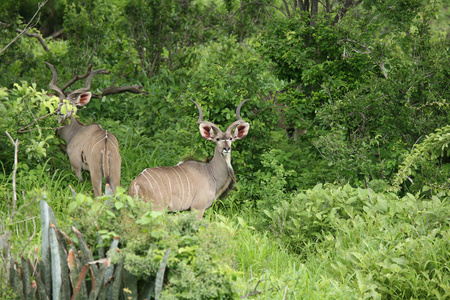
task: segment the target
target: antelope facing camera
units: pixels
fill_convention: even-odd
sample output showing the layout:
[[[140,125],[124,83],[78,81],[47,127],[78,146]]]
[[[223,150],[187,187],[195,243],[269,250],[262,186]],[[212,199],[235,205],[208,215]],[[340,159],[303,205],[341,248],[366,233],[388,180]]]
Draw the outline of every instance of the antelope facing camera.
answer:
[[[235,178],[231,162],[231,146],[233,141],[245,138],[249,130],[249,124],[240,117],[240,110],[245,100],[240,103],[236,111],[237,120],[230,125],[224,133],[213,123],[204,121],[201,107],[195,101],[191,100],[197,107],[199,111],[199,117],[198,121],[200,133],[205,139],[216,143],[214,157],[207,163],[188,161],[182,162],[175,166],[147,168],[132,181],[129,191],[130,196],[136,196],[147,202],[152,202],[154,211],[162,211],[166,209],[170,211],[199,210],[197,220],[202,219],[205,210],[210,207],[218,197],[235,183]]]

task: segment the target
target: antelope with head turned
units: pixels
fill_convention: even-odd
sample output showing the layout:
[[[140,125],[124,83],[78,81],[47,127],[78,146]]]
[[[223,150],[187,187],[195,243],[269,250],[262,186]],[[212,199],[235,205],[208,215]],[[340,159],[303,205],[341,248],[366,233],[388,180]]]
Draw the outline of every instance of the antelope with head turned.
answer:
[[[199,111],[198,123],[201,136],[205,139],[216,143],[214,157],[207,163],[188,161],[182,162],[175,166],[147,168],[132,181],[129,191],[130,196],[136,196],[147,202],[153,202],[152,210],[161,211],[167,209],[171,211],[198,210],[198,221],[202,218],[205,210],[210,207],[219,196],[233,185],[236,181],[231,163],[231,146],[233,141],[245,138],[249,130],[249,124],[240,117],[240,110],[245,100],[238,105],[236,112],[237,120],[230,125],[224,133],[214,123],[203,121],[203,113],[201,107],[195,101],[191,100],[197,107]]]
[[[121,167],[121,159],[118,142],[115,136],[108,131],[103,129],[100,125],[84,125],[72,116],[72,111],[67,110],[67,112],[59,115],[58,122],[63,126],[56,131],[60,137],[66,141],[66,150],[73,170],[80,181],[83,181],[82,172],[83,169],[89,171],[94,192],[95,197],[102,196],[102,180],[105,176],[105,183],[114,191],[116,187],[120,185]],[[89,69],[85,76],[81,77],[87,77],[85,87],[76,90],[66,94],[62,91],[67,88],[68,84],[62,89],[57,86],[57,73],[54,67],[49,63],[45,62],[52,71],[52,78],[49,87],[57,93],[60,99],[58,110],[64,105],[64,100],[68,100],[72,106],[84,106],[88,104],[92,96],[90,90],[92,78],[98,74],[106,74],[110,72],[106,70],[98,70],[92,71]],[[69,85],[78,80],[80,76],[76,76]]]

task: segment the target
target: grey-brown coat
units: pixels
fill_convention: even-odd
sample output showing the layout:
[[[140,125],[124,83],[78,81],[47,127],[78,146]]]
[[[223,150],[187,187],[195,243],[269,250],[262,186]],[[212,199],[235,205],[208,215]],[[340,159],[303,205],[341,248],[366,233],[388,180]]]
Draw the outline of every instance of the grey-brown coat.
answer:
[[[231,163],[231,145],[233,141],[245,138],[249,129],[249,124],[240,118],[240,109],[245,101],[241,102],[236,111],[237,119],[224,133],[214,124],[203,120],[203,113],[199,105],[194,100],[200,114],[198,121],[200,132],[203,138],[216,143],[214,157],[207,163],[192,161],[187,161],[171,167],[157,167],[145,169],[131,183],[129,191],[130,196],[136,196],[147,202],[153,202],[153,210],[160,211],[167,209],[171,211],[192,210],[198,210],[198,221],[202,218],[205,210],[210,207],[217,198],[236,181]]]
[[[63,91],[56,85],[57,81],[57,74],[55,68],[50,64],[46,62],[53,74],[52,80],[49,85],[52,90],[56,91],[61,100],[58,109],[61,112],[63,105],[66,108],[65,113],[61,113],[58,121],[62,126],[57,132],[60,137],[66,141],[66,150],[72,167],[78,179],[83,181],[82,174],[83,169],[89,171],[95,197],[102,196],[102,185],[103,177],[105,177],[105,185],[109,185],[113,193],[120,184],[121,170],[121,159],[118,142],[115,136],[108,131],[103,129],[100,125],[84,125],[72,116],[72,110],[68,109],[63,100],[68,100],[72,106],[86,106],[92,98],[92,94],[89,90],[92,77],[100,73],[105,73],[106,70],[99,70],[90,72],[86,81],[86,87],[76,90],[65,95]]]

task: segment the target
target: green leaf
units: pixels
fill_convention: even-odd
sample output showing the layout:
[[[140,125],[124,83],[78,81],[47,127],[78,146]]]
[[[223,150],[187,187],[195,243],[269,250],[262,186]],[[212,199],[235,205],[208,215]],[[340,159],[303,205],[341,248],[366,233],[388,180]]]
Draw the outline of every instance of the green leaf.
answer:
[[[169,256],[170,250],[170,248],[168,248],[165,253],[164,257],[160,265],[160,267],[157,273],[155,281],[155,298],[156,300],[159,299],[160,294],[162,290],[164,275]]]
[[[78,208],[76,207],[80,206],[76,203],[78,202],[71,202],[68,207],[68,211],[71,212],[72,212]]]
[[[132,208],[136,207],[135,206],[134,199],[131,197],[127,197],[127,201],[129,206]]]
[[[87,197],[83,194],[78,193],[76,197],[76,203],[79,207],[80,206],[87,200]]]
[[[61,259],[59,251],[59,245],[56,234],[56,227],[53,225],[48,228],[49,234],[50,245],[51,265],[52,291],[53,297],[58,297],[58,299],[62,299],[61,291],[62,283],[62,278]]]
[[[124,207],[124,204],[122,202],[118,201],[115,202],[115,207],[118,211],[119,210]]]

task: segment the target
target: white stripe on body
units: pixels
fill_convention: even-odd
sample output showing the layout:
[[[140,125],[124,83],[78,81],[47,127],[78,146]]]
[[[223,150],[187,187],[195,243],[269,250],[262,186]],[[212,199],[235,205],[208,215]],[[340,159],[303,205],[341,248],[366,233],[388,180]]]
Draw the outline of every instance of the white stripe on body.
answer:
[[[162,183],[162,179],[160,175],[159,177],[158,171],[157,173],[153,168],[149,169],[145,169],[145,171],[155,182],[157,188],[159,188],[159,193],[161,196],[161,201],[164,201],[164,196],[162,192],[162,188],[159,186],[158,182],[159,181],[155,179],[155,177],[151,176],[153,175],[148,172],[151,171],[158,176],[159,179]],[[164,188],[164,183],[163,186]],[[153,185],[152,188],[153,190]],[[157,199],[152,199],[155,200]]]
[[[118,148],[115,143],[111,141],[108,136],[108,132],[106,129],[105,133],[106,131],[106,135],[105,138],[108,139],[108,142],[109,140],[111,145],[112,144],[118,153],[120,152]]]
[[[185,199],[184,194],[185,190],[184,192],[184,186],[181,178],[177,170],[176,171],[176,167],[172,167],[172,168],[176,173],[181,183],[182,196],[181,201],[181,207],[183,207],[183,200]]]
[[[101,137],[99,141],[92,146],[91,150],[90,157],[92,157],[92,152],[93,152],[95,147],[101,142],[107,138],[107,136],[106,136],[102,138]]]
[[[110,141],[108,135],[108,131],[106,130],[104,130],[105,134],[105,136],[98,141],[98,142],[94,144],[91,150],[91,153],[90,154],[92,158],[92,152],[97,145],[98,144],[104,140],[106,139],[106,140]],[[117,146],[111,141],[110,144],[113,145],[113,146],[118,153],[119,153],[119,150]],[[99,127],[103,130],[100,126]]]
[[[155,181],[156,186],[158,187],[158,181],[150,174],[148,170],[152,171],[152,169],[147,169],[143,171],[145,172],[150,176],[153,181]],[[160,187],[159,189],[161,197],[160,199],[163,201],[164,201],[164,197],[162,193],[162,189]],[[155,172],[156,174],[162,182],[161,178],[158,173],[153,170],[154,174]],[[151,187],[153,191],[154,189],[153,185],[152,184]],[[156,200],[158,199],[154,199],[152,200]]]
[[[190,181],[188,176],[184,170],[178,165],[176,166],[181,169],[185,176],[188,184],[188,198],[187,196],[188,202],[190,198],[191,201],[191,205],[192,203],[192,197],[191,192]]]
[[[154,168],[162,171],[163,171],[166,176],[168,180],[169,187],[170,193],[170,202],[169,207],[172,207],[173,202],[172,193],[172,186],[170,178],[164,170],[160,167],[158,167]],[[161,183],[164,185],[162,180],[161,179]],[[157,173],[156,171],[155,173]],[[158,175],[159,177],[159,174]]]
[[[142,171],[141,174],[142,175],[144,176],[150,185],[152,190],[153,190],[153,186],[148,178],[145,174],[145,172],[147,172],[146,168],[145,170]],[[149,175],[151,176],[150,173]]]

